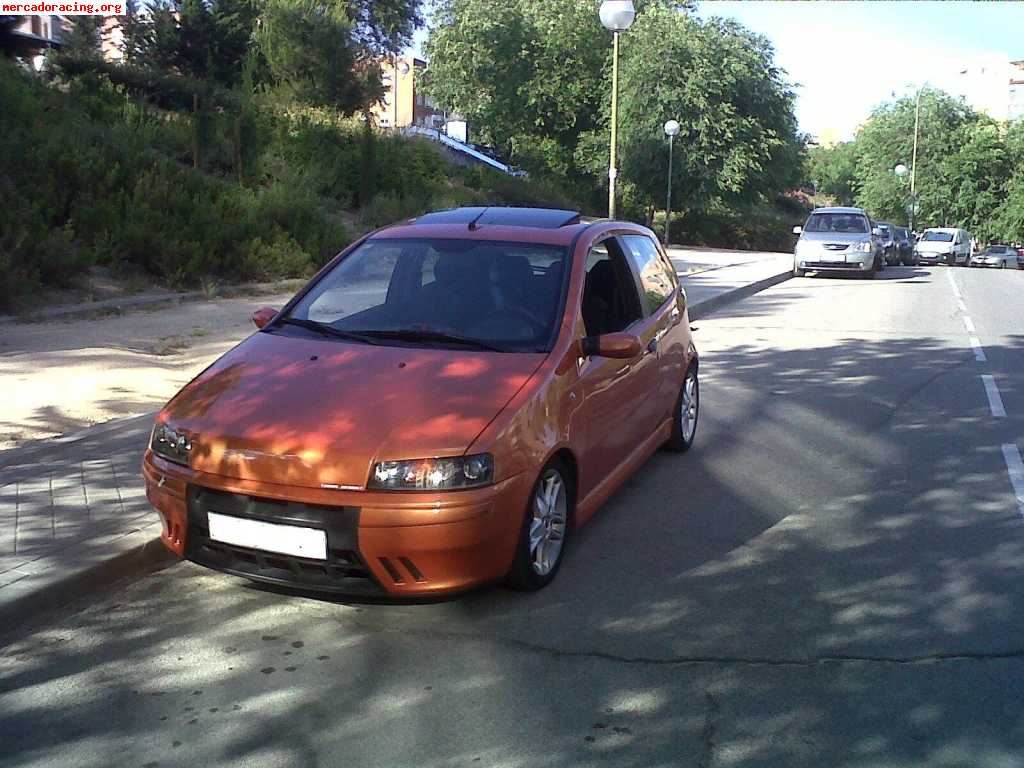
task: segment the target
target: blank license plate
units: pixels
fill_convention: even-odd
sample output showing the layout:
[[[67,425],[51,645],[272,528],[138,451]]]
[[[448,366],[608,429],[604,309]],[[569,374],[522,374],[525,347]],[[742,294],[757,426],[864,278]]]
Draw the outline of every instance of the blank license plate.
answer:
[[[210,539],[223,543],[281,554],[312,559],[327,560],[327,543],[325,530],[271,523],[229,516],[210,512],[208,516]]]

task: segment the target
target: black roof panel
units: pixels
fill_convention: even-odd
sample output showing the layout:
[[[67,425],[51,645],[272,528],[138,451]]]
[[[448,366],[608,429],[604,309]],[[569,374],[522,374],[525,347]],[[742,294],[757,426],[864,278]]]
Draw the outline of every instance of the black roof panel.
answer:
[[[548,229],[555,229],[580,222],[580,214],[574,211],[555,209],[500,207],[464,207],[455,209],[424,214],[413,221],[412,224],[473,224],[475,228],[489,225],[526,227]]]

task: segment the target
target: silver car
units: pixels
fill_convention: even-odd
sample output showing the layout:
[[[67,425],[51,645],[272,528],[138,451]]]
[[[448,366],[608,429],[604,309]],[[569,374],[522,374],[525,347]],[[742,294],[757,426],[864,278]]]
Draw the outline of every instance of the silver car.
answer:
[[[1017,249],[1003,245],[990,245],[982,252],[971,257],[968,265],[975,266],[1018,269],[1024,267],[1019,260]]]
[[[793,233],[800,235],[794,254],[794,275],[802,276],[809,272],[824,274],[858,274],[870,279],[885,268],[884,253],[878,229],[874,227],[870,218],[863,209],[855,208],[817,208],[808,218],[803,227],[795,227]]]

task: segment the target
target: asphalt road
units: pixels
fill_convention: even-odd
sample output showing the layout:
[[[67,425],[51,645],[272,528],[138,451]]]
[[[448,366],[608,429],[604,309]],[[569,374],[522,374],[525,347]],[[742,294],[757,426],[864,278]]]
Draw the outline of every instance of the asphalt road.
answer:
[[[26,636],[8,637],[0,658],[0,764],[23,766],[577,766],[1024,766],[1024,519],[1007,468],[1010,446],[1024,448],[1024,272],[890,267],[877,281],[794,279],[696,323],[703,357],[702,419],[697,448],[684,456],[659,454],[578,534],[556,583],[538,595],[488,589],[443,604],[391,605],[330,602],[255,588],[239,580],[182,563],[50,620]],[[995,416],[994,386],[1006,416]]]

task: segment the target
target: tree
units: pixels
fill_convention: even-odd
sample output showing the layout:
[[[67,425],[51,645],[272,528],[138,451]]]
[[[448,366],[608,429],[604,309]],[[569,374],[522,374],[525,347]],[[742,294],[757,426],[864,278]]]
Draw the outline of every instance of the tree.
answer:
[[[349,0],[347,7],[347,15],[352,24],[354,42],[360,47],[378,56],[388,53],[399,53],[411,44],[414,31],[424,23],[421,12],[422,0]]]
[[[832,197],[836,205],[851,206],[855,203],[857,188],[857,164],[856,146],[853,141],[840,143],[830,147],[818,146],[810,148],[807,153],[807,180],[814,183],[817,193]]]
[[[683,212],[703,209],[713,201],[742,206],[793,187],[800,181],[802,143],[797,136],[793,105],[794,95],[773,60],[774,51],[768,41],[733,22],[715,18],[705,21],[655,6],[639,17],[623,43],[620,107],[621,172],[650,207],[663,199],[667,183],[667,143],[662,129],[666,119],[679,119],[681,131],[675,142],[673,181],[674,196]]]
[[[100,57],[101,28],[105,17],[90,15],[79,15],[74,17],[68,32],[64,37],[62,49],[72,55]]]
[[[354,43],[352,23],[343,4],[328,5],[316,0],[268,0],[265,6],[258,37],[262,54],[275,81],[289,90],[295,97],[312,104],[333,107],[345,114],[351,115],[383,97],[379,67]]]
[[[979,192],[991,193],[993,179],[1000,179],[1002,161],[990,155],[994,151],[998,155],[998,132],[991,120],[976,113],[964,103],[940,91],[928,90],[922,94],[916,170],[916,197],[920,212],[914,221],[924,226],[944,226],[984,227],[991,211],[984,212],[968,199]],[[910,167],[913,148],[915,113],[915,99],[904,98],[877,107],[855,138],[857,161],[857,203],[876,217],[902,223],[907,221],[910,201],[909,177],[899,179],[893,170],[900,162]],[[984,180],[987,174],[997,174],[991,180]]]

